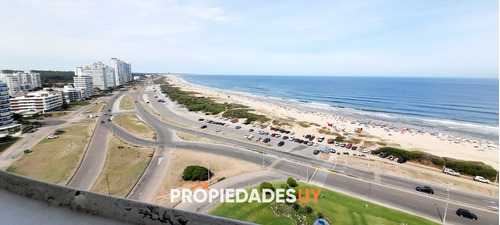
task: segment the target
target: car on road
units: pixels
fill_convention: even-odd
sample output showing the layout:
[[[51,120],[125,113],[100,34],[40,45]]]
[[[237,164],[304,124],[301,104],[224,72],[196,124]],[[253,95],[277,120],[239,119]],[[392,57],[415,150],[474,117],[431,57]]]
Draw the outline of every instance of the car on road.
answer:
[[[320,150],[317,150],[317,149],[313,151],[314,156],[315,155],[318,155],[320,152]]]
[[[280,141],[278,144],[279,147],[283,146],[285,144],[284,141]]]
[[[104,124],[105,122],[106,121],[101,121],[101,124]]]
[[[112,119],[108,118],[108,122],[112,121],[110,120]]]
[[[485,178],[481,176],[474,176],[473,180],[474,179],[476,181],[482,182],[484,183],[488,183],[489,185],[490,181],[490,180]]]
[[[218,129],[215,129],[216,132],[220,132],[222,130]]]
[[[432,188],[428,186],[418,186],[417,185],[416,190],[420,192],[425,192],[430,194],[434,194],[434,192]]]
[[[207,125],[203,125],[199,128],[203,129],[207,128]]]
[[[476,214],[473,213],[466,209],[460,208],[456,211],[456,214],[460,217],[465,217],[473,220],[477,220],[478,219],[476,215]]]
[[[59,137],[55,135],[54,135],[50,135],[46,138],[49,139],[55,139]]]

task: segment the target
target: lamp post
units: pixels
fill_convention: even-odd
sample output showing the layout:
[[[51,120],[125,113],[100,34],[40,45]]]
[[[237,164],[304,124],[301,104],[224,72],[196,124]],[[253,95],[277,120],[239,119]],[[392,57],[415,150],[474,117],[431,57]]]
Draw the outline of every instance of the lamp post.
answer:
[[[310,156],[308,156],[308,161],[306,167],[306,172],[307,170],[306,177],[307,175],[306,179],[307,183],[309,180],[308,171],[310,160]]]
[[[447,200],[446,204],[445,209],[443,220],[443,224],[445,224],[447,211],[449,200],[449,189],[446,189],[447,193]]]

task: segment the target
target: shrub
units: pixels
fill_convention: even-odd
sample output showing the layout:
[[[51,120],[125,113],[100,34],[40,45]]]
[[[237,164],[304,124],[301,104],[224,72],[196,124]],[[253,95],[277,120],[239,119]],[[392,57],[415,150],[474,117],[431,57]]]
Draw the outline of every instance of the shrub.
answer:
[[[291,187],[297,187],[298,185],[296,180],[291,177],[290,176],[287,180],[287,184]]]
[[[344,140],[345,139],[341,136],[337,136],[335,139],[335,142],[343,142]]]
[[[208,174],[210,174],[210,176],[213,176],[213,173],[206,168],[201,166],[188,166],[183,172],[182,178],[183,180],[196,181],[203,181],[208,180]]]
[[[259,186],[259,188],[258,188],[261,193],[262,193],[263,190],[266,189],[272,190],[274,193],[275,189],[271,183],[267,182],[262,182]]]
[[[316,216],[317,216],[318,219],[323,219],[324,217],[322,213],[321,212],[317,212]]]

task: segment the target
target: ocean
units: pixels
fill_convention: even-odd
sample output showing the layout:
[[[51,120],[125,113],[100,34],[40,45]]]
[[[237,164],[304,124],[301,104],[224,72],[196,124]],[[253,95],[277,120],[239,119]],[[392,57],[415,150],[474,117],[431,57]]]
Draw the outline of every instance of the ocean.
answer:
[[[499,133],[499,79],[449,78],[353,77],[313,76],[263,76],[241,75],[183,75],[179,77],[192,84],[223,90],[236,92],[296,106],[309,110],[386,123],[434,132],[440,132],[451,135],[491,141],[498,143]]]

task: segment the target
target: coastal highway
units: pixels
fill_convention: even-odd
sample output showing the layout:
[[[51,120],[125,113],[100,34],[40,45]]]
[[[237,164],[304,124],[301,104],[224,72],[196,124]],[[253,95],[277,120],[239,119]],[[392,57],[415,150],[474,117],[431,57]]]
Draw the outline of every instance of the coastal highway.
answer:
[[[272,169],[287,175],[304,179],[308,176],[311,182],[354,195],[372,201],[388,205],[439,221],[443,212],[438,210],[441,203],[446,200],[436,193],[436,196],[426,196],[422,197],[422,193],[414,191],[415,183],[410,188],[397,186],[408,182],[404,180],[398,183],[387,185],[382,182],[378,183],[373,181],[373,172],[366,169],[340,165],[317,159],[280,151],[253,143],[202,132],[196,130],[170,125],[159,120],[156,116],[151,114],[140,104],[136,104],[136,112],[142,112],[141,118],[157,130],[166,130],[174,129],[222,141],[225,145],[219,145],[179,141],[173,140],[173,133],[168,132],[158,135],[158,141],[138,139],[126,131],[118,134],[119,129],[114,124],[106,122],[105,127],[114,131],[116,135],[128,142],[130,140],[144,146],[155,146],[168,149],[173,147],[213,153],[241,159],[268,166],[272,166]],[[447,220],[456,224],[469,224],[468,220],[453,221],[452,217],[460,218],[453,214],[457,207],[467,207],[477,214],[481,219],[474,224],[498,224],[498,213],[482,209],[475,209],[468,204],[468,197],[464,197],[465,202],[457,202],[450,197],[450,202]],[[167,108],[160,104],[149,104],[165,117],[178,123],[183,120],[177,120],[177,115],[173,114],[164,115],[157,107]],[[335,165],[335,170],[342,174],[336,174],[306,166],[305,164],[312,164],[321,168],[332,169]],[[414,203],[426,198],[432,199],[425,204],[432,204],[436,211],[429,210],[430,206]],[[145,179],[136,186],[146,187],[153,181]],[[490,197],[480,196],[480,202]],[[144,173],[155,172],[152,168]],[[151,164],[157,163],[157,159],[153,159]],[[146,93],[153,99],[153,93]],[[189,121],[193,124],[200,124],[195,121]],[[379,195],[377,190],[384,190]],[[241,147],[236,148],[226,144]],[[450,195],[455,191],[450,189]],[[398,196],[392,195],[399,192]],[[433,201],[436,203],[428,203]]]

